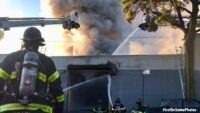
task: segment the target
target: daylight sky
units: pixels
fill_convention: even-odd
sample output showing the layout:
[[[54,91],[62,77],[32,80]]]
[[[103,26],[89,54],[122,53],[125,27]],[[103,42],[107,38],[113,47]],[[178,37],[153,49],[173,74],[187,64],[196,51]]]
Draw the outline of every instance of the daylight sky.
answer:
[[[50,12],[48,12],[47,4],[47,0],[1,0],[0,7],[0,17],[50,17]],[[55,48],[58,48],[63,45],[62,44],[61,41],[62,41],[62,37],[60,31],[58,30],[63,28],[59,26],[58,25],[59,28],[55,30],[55,26],[51,26],[43,27],[37,26],[41,31],[43,36],[45,39],[49,47],[48,48],[44,47],[42,52],[46,51],[45,53],[52,56],[58,55],[62,55],[62,54],[64,50],[58,50]],[[0,54],[7,54],[20,49],[21,43],[21,39],[23,36],[23,34],[24,30],[28,27],[19,27],[17,28],[12,28],[8,31],[4,31],[4,39],[0,41]],[[54,42],[56,41],[56,44],[51,43]],[[57,53],[54,52],[56,49]]]
[[[1,14],[0,12],[0,16],[19,16],[17,17],[22,16],[27,16],[25,17],[34,16],[39,16],[40,10],[40,0],[1,0],[0,8]]]

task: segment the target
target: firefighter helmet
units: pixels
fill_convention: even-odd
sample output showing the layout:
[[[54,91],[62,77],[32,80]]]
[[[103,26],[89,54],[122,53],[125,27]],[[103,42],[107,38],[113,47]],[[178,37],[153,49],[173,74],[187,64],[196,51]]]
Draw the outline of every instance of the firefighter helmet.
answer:
[[[25,42],[39,42],[37,43],[41,46],[43,46],[46,45],[42,42],[44,42],[44,38],[43,40],[40,30],[34,27],[30,27],[26,29],[24,33],[22,41],[23,40]]]

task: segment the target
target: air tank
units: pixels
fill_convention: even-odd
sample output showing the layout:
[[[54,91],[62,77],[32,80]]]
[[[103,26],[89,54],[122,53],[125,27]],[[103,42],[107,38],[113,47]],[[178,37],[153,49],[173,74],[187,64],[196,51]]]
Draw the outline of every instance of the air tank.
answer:
[[[38,72],[39,61],[39,57],[38,53],[34,52],[29,52],[31,51],[27,52],[24,56],[24,58],[22,68],[21,78],[20,82],[19,93],[21,96],[27,96],[27,97],[32,95],[34,93],[36,85],[36,80]]]

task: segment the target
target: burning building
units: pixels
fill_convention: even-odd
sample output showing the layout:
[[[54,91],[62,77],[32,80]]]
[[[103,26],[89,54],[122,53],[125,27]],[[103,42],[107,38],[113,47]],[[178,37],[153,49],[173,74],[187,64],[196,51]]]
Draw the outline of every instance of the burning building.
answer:
[[[114,0],[48,0],[49,6],[52,12],[55,17],[61,17],[69,15],[72,11],[76,10],[79,14],[79,21],[81,25],[80,29],[71,31],[65,30],[63,34],[65,38],[65,50],[74,56],[52,57],[61,76],[62,80],[63,91],[65,92],[65,111],[72,112],[82,111],[87,112],[91,110],[98,98],[102,98],[105,105],[109,107],[112,106],[116,97],[120,97],[123,104],[130,110],[133,106],[138,98],[142,98],[143,101],[151,106],[155,106],[159,105],[161,99],[181,98],[184,97],[184,91],[182,88],[182,84],[184,80],[184,76],[181,74],[184,70],[178,66],[177,54],[171,55],[111,55],[124,36],[123,33],[124,29],[123,28],[124,24],[122,20],[122,16],[118,15],[120,11],[119,4]],[[197,91],[197,98],[200,99],[200,91],[198,87],[200,79],[199,72],[200,74],[200,63],[199,58],[200,54],[198,50],[200,41],[198,36],[196,43],[195,66],[196,87]],[[150,51],[143,48],[145,38],[143,41],[132,40],[139,44],[137,48],[133,47],[133,52],[140,47],[140,51]],[[112,66],[106,66],[107,62],[110,62],[118,68],[113,70]],[[159,52],[161,46],[165,40],[159,42],[159,46],[155,52]],[[148,75],[144,75],[143,71],[147,69],[151,71]],[[141,32],[135,35],[138,35],[137,39],[139,40]],[[6,56],[1,55],[1,60]],[[153,38],[162,38],[156,36]],[[151,40],[153,43],[155,40]],[[133,43],[133,46],[137,45]],[[126,49],[122,49],[124,52]]]
[[[162,99],[180,98],[184,97],[184,90],[183,88],[184,76],[182,75],[184,70],[177,65],[177,55],[174,47],[179,45],[181,40],[174,37],[181,37],[179,33],[169,35],[167,31],[160,32],[167,35],[163,37],[152,35],[153,38],[149,39],[144,38],[144,32],[139,32],[133,35],[138,39],[127,41],[124,45],[134,49],[127,52],[135,54],[139,49],[138,54],[147,52],[152,53],[158,53],[163,54],[163,51],[168,52],[167,45],[170,45],[173,41],[173,46],[169,53],[173,51],[174,55],[169,54],[167,55],[138,55],[130,56],[132,55],[117,56],[110,56],[125,36],[122,32],[126,31],[123,28],[125,24],[123,20],[118,2],[119,0],[93,0],[57,0],[59,1],[48,0],[49,7],[54,17],[61,17],[69,15],[75,10],[79,15],[79,22],[81,25],[80,29],[70,31],[64,30],[63,36],[68,43],[65,44],[65,51],[75,56],[63,57],[52,57],[56,63],[56,67],[60,70],[63,85],[66,97],[66,107],[65,111],[72,112],[82,111],[86,112],[90,111],[98,98],[104,99],[104,103],[108,106],[112,105],[116,97],[120,97],[125,106],[130,110],[133,106],[137,98],[142,98],[144,102],[152,106],[157,106]],[[109,61],[117,65],[118,69],[116,76],[111,75],[103,68],[94,68],[107,63]],[[196,67],[196,86],[199,86],[199,65],[197,62]],[[157,42],[157,37],[158,39],[157,47],[149,48],[149,44],[145,44],[144,42]],[[144,76],[142,72],[147,69],[150,69],[150,74]],[[198,100],[200,97],[200,93],[197,87]],[[126,48],[121,48],[122,52],[129,50]],[[168,35],[169,39],[163,38]],[[195,59],[199,62],[197,58],[198,54]],[[176,42],[180,42],[175,46]],[[168,43],[168,39],[170,43]]]

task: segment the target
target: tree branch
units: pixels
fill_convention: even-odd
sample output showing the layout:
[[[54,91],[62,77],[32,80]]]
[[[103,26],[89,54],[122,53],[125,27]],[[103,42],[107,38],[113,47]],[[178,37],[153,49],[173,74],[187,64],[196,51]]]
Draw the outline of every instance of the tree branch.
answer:
[[[177,9],[178,18],[182,27],[185,28],[184,21],[183,22],[183,17],[179,8],[177,7],[176,11]]]
[[[181,6],[179,6],[180,9],[185,11],[191,15],[193,13],[191,11],[186,8],[185,8]]]
[[[200,32],[200,28],[194,31],[197,32],[195,33]]]
[[[173,26],[175,26],[182,30],[185,34],[187,31],[184,26],[183,28],[178,22],[174,22],[170,24]]]

